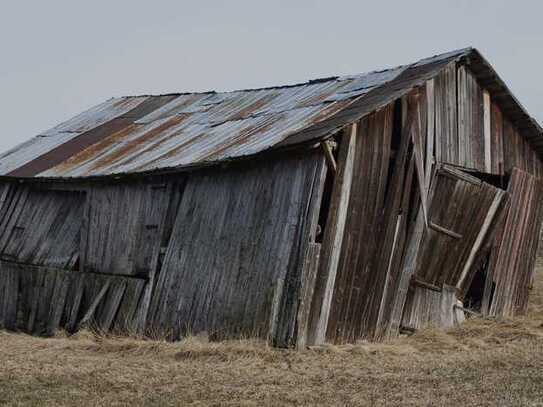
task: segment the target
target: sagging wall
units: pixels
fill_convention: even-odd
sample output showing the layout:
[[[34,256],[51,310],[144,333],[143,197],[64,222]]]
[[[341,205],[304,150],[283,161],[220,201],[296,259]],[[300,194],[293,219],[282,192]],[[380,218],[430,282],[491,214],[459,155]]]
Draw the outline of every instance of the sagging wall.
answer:
[[[74,330],[88,323],[105,331],[145,333],[175,339],[183,335],[205,331],[212,337],[247,336],[273,337],[278,344],[291,344],[296,340],[299,298],[307,288],[301,275],[309,254],[318,259],[320,245],[316,243],[317,224],[326,169],[322,151],[307,152],[235,166],[136,181],[102,182],[84,184],[6,183],[2,186],[0,213],[0,327],[49,335],[59,328]]]
[[[473,75],[462,65],[451,64],[440,74],[395,103],[358,122],[358,134],[354,161],[355,175],[349,197],[349,208],[327,324],[326,341],[338,343],[352,342],[360,338],[376,340],[396,335],[400,329],[412,330],[430,325],[451,326],[463,319],[462,307],[475,275],[482,272],[486,281],[486,312],[501,315],[514,314],[508,308],[521,312],[525,307],[533,264],[535,235],[541,219],[540,183],[535,179],[543,174],[541,160],[485,89],[479,86]],[[530,179],[524,188],[516,186],[520,172]],[[480,181],[485,173],[493,184]],[[507,179],[513,177],[506,194]],[[511,218],[523,220],[520,225]],[[511,235],[518,244],[512,245]]]

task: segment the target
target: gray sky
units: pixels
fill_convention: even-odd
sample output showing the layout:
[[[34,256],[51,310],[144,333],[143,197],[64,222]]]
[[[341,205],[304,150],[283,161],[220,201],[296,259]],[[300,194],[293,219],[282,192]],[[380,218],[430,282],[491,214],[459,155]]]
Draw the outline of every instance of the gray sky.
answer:
[[[227,90],[294,83],[314,78],[363,72],[406,63],[442,52],[471,45],[477,47],[496,69],[528,111],[539,120],[543,121],[543,84],[540,79],[543,68],[543,1],[457,1],[266,1],[111,1],[22,1],[3,2],[0,17],[0,112],[0,150],[5,150],[112,96],[165,93],[185,91]]]

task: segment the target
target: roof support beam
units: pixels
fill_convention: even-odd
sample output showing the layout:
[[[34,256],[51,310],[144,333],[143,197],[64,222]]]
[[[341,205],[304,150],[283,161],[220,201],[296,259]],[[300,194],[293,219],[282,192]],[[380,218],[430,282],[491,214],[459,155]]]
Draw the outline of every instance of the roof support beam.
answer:
[[[320,143],[325,155],[326,161],[329,169],[335,176],[337,169],[337,164],[335,158],[333,154],[333,149],[335,148],[335,144],[332,140],[327,140]]]

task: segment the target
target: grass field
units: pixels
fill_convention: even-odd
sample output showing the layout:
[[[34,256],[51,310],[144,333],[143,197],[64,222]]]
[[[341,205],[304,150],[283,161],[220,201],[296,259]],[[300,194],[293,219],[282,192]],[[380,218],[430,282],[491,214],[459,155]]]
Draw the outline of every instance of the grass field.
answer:
[[[538,278],[531,294],[529,314],[525,317],[509,321],[472,320],[457,329],[446,332],[430,330],[386,344],[358,344],[353,346],[327,347],[300,352],[270,349],[263,343],[244,341],[209,343],[202,339],[192,338],[180,343],[170,343],[96,337],[87,332],[71,338],[62,337],[42,339],[19,334],[0,332],[0,405],[41,406],[171,406],[175,405],[214,406],[276,406],[280,405],[337,406],[543,406],[543,265],[538,265]]]

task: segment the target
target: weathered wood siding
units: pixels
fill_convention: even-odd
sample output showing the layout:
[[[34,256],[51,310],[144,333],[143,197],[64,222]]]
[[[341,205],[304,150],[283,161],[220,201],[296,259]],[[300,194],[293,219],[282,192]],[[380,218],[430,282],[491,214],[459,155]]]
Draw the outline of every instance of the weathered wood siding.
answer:
[[[146,280],[96,274],[89,274],[60,269],[7,262],[0,262],[0,327],[42,335],[53,335],[60,327],[71,331],[81,327],[82,318],[88,313],[88,322],[97,328],[105,331],[132,332],[139,298]],[[103,290],[102,297],[97,301],[98,294]]]
[[[84,193],[38,189],[24,184],[9,183],[5,185],[0,212],[0,258],[4,260],[34,265],[73,269],[79,258],[79,249],[81,222],[85,197]]]
[[[331,342],[351,342],[359,338],[375,339],[381,337],[391,321],[396,295],[399,289],[401,267],[408,236],[412,234],[419,207],[426,207],[426,179],[433,164],[426,161],[424,151],[428,148],[426,135],[427,129],[426,90],[418,87],[401,101],[400,109],[394,109],[393,105],[368,117],[360,122],[355,159],[355,168],[358,172],[354,177],[345,235],[341,249],[341,257],[326,337]]]
[[[268,336],[274,290],[279,280],[288,285],[288,278],[297,280],[299,276],[288,273],[299,266],[301,234],[309,199],[317,171],[318,156],[310,154],[305,157],[261,163],[248,169],[234,169],[193,175],[188,179],[170,240],[151,303],[147,327],[149,331],[169,333],[174,338],[189,333],[204,331],[218,337],[241,335]]]
[[[348,131],[344,132],[341,142],[338,158],[339,163],[337,173],[334,178],[330,201],[330,206],[325,227],[322,248],[323,246],[311,307],[311,312],[308,331],[310,344],[324,343],[330,317],[330,313],[340,257],[340,250],[345,232],[351,190],[354,177],[354,165],[358,124],[353,124]]]
[[[474,76],[469,72],[465,66],[459,66],[457,70],[457,97],[458,119],[458,156],[452,161],[460,166],[485,172],[485,157],[484,110],[483,91],[477,82]]]
[[[497,236],[490,261],[491,266],[489,272],[491,284],[487,285],[485,296],[487,300],[484,304],[488,309],[483,308],[484,314],[512,316],[526,311],[528,296],[528,290],[530,285],[536,257],[539,233],[543,208],[543,187],[540,180],[521,170],[514,168],[508,188],[511,199],[511,204],[504,224]]]
[[[514,166],[539,177],[543,175],[543,165],[535,150],[512,124],[512,119],[505,116],[490,94],[478,83],[474,75],[463,65],[451,64],[433,79],[435,90],[435,143],[436,161],[480,172],[502,175],[511,171]]]
[[[371,115],[361,121],[358,126],[357,143],[354,159],[354,175],[351,190],[345,230],[331,306],[328,328],[329,336],[340,342],[360,335],[360,315],[367,292],[367,285],[371,265],[378,241],[371,238],[380,224],[389,169],[393,120],[393,107],[389,106],[381,111]]]
[[[292,345],[303,332],[308,311],[301,298],[310,304],[320,250],[316,235],[326,169],[322,152],[316,150],[312,153],[289,155],[225,169],[212,169],[187,175],[156,177],[139,181],[73,184],[57,189],[57,184],[5,183],[0,190],[0,253],[4,261],[0,262],[0,326],[48,335],[60,327],[73,331],[88,323],[104,331],[161,333],[172,338],[190,332],[205,331],[214,336],[252,335],[269,336],[273,324],[277,336],[284,344]]]
[[[464,321],[465,317],[463,312],[454,307],[462,304],[456,297],[455,287],[444,285],[440,291],[418,286],[412,287],[405,306],[402,323],[402,327],[412,329],[420,329],[430,327],[435,327],[450,328]]]
[[[528,142],[515,127],[510,120],[502,115],[503,120],[504,154],[504,167],[506,173],[511,173],[514,167],[516,167],[528,173],[539,177],[543,177],[543,166],[540,158]]]
[[[443,168],[438,171],[434,180],[433,198],[431,203],[428,222],[429,227],[424,232],[416,268],[414,275],[419,280],[432,286],[441,287],[445,284],[458,288],[459,292],[465,292],[471,281],[473,276],[462,274],[469,271],[464,268],[468,260],[489,212],[496,199],[502,200],[504,193],[498,189],[476,178],[451,168]],[[495,212],[490,220],[495,219]]]
[[[91,272],[122,275],[133,275],[147,278],[151,270],[155,268],[161,243],[165,217],[172,186],[172,182],[159,182],[155,183],[142,182],[138,183],[96,185],[89,188],[88,199],[88,212],[85,218],[84,231],[87,233],[83,236],[85,248],[81,271],[86,272]]]

